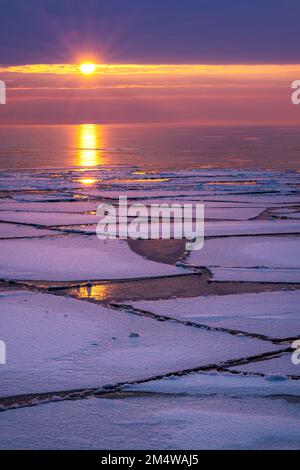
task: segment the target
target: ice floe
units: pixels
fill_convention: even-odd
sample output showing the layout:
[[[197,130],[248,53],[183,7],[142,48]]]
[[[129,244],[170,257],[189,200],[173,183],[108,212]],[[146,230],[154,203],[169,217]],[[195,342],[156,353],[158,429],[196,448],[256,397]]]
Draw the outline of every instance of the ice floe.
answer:
[[[11,238],[37,237],[47,236],[52,235],[59,234],[59,232],[53,230],[39,229],[34,227],[22,225],[13,224],[9,223],[0,223],[0,239]]]
[[[55,295],[21,291],[1,292],[0,298],[1,308],[0,325],[1,339],[5,341],[7,350],[7,364],[1,368],[0,396],[17,395],[25,393],[76,389],[86,387],[100,387],[108,383],[116,383],[148,378],[154,376],[180,370],[208,365],[282,349],[281,347],[259,339],[236,336],[221,332],[213,332],[189,327],[171,322],[162,322],[150,318],[115,310],[88,302]],[[132,332],[139,335],[132,338]]]
[[[0,202],[0,218],[4,217],[6,211],[11,212],[15,211],[34,212],[42,212],[75,213],[84,213],[90,211],[95,211],[100,202],[94,201],[81,201],[75,200],[71,202],[56,202],[54,201],[49,203],[45,202],[18,202],[10,200],[6,200],[6,202]]]
[[[255,220],[253,221],[242,221],[238,222],[228,221],[224,222],[218,221],[213,222],[205,221],[205,237],[218,237],[246,235],[263,235],[286,234],[300,234],[300,221],[284,220]],[[247,239],[243,242],[247,243]],[[228,243],[224,241],[223,243]]]
[[[300,291],[283,291],[279,292],[268,292],[231,295],[218,295],[202,296],[191,298],[132,302],[131,305],[136,308],[152,312],[158,315],[163,315],[185,321],[189,321],[214,327],[218,327],[265,335],[272,338],[286,338],[300,336],[300,317],[299,313],[300,295]]]
[[[58,237],[39,239],[9,240],[2,240],[0,247],[1,264],[0,269],[0,279],[15,279],[59,281],[75,280],[143,278],[157,276],[188,274],[187,270],[174,266],[147,260],[131,251],[126,241],[112,240],[99,240],[95,235],[88,237],[72,235],[63,238]]]
[[[174,377],[137,384],[121,386],[123,391],[138,392],[147,392],[163,394],[181,394],[197,396],[208,395],[223,395],[234,396],[266,396],[287,395],[300,396],[300,383],[298,380],[294,381],[282,376],[281,380],[271,380],[269,376],[265,377],[243,376],[219,373],[194,373],[180,377]]]
[[[57,212],[14,212],[2,211],[0,214],[0,221],[7,222],[11,222],[27,224],[33,224],[47,226],[69,225],[82,224],[88,224],[97,223],[101,218],[98,216],[86,214],[76,214]]]
[[[128,395],[106,399],[93,397],[86,400],[59,402],[4,412],[1,417],[0,431],[2,436],[0,447],[7,449],[109,449],[114,450],[145,449],[199,449],[298,449],[300,437],[299,421],[300,417],[299,404],[283,397],[275,399],[267,397],[251,396],[238,397],[222,396],[222,388],[230,394],[231,390],[249,392],[271,390],[266,381],[251,380],[243,388],[242,379],[228,378],[228,386],[218,375],[205,388],[205,379],[199,380],[197,388],[194,378],[194,392],[201,392],[202,385],[204,391],[218,390],[220,395],[215,396],[199,395],[195,396],[178,394]],[[175,380],[169,384],[169,390],[176,389]],[[292,390],[280,383],[281,390]],[[221,383],[217,385],[219,378]]]
[[[285,353],[277,357],[254,362],[247,364],[231,367],[230,366],[229,370],[238,372],[254,374],[262,374],[266,375],[269,380],[273,377],[279,374],[286,376],[300,377],[300,365],[293,364],[292,359],[292,352],[288,352],[290,353]],[[299,389],[300,387],[300,380],[299,382]]]
[[[232,268],[228,267],[211,267],[210,270],[212,272],[214,281],[226,282],[230,281],[241,282],[257,282],[280,283],[300,283],[300,268],[280,268],[256,267],[242,268],[238,267]]]
[[[252,237],[229,237],[225,240],[221,239],[216,239],[206,240],[203,250],[198,250],[192,251],[189,258],[189,262],[195,265],[227,268],[238,267],[247,268],[251,267],[255,268],[259,267],[278,268],[300,268],[300,259],[295,254],[299,249],[299,237],[291,236],[280,237],[270,236],[266,237],[262,236]]]

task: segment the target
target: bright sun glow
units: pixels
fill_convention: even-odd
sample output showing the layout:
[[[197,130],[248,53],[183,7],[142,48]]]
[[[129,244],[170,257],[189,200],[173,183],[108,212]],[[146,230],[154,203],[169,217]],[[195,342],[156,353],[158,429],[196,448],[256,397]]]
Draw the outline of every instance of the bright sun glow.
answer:
[[[97,180],[93,178],[81,178],[83,179],[79,179],[78,181],[83,184],[86,185],[91,185],[97,182]]]
[[[91,74],[95,71],[96,67],[97,66],[93,63],[82,63],[80,66],[80,71],[85,74]]]

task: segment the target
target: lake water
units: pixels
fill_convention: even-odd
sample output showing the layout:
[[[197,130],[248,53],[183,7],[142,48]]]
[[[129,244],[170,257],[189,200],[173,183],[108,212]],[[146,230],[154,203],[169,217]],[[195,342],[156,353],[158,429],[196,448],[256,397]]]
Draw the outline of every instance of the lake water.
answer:
[[[299,127],[258,127],[252,126],[244,127],[185,125],[115,125],[84,124],[80,125],[34,126],[0,126],[0,169],[40,168],[93,167],[100,165],[133,165],[151,169],[226,168],[246,168],[282,170],[300,170],[300,136]]]

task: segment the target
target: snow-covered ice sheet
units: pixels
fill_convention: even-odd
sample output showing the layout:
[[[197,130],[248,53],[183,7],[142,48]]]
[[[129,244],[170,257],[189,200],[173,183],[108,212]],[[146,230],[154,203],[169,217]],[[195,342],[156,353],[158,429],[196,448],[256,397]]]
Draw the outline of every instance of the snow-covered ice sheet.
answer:
[[[272,374],[265,377],[245,376],[217,373],[194,373],[180,377],[173,376],[159,380],[155,380],[139,384],[127,385],[122,386],[122,391],[167,394],[183,394],[196,396],[209,395],[248,396],[266,396],[287,395],[300,396],[300,381],[296,380],[291,380],[286,377]]]
[[[109,188],[103,189],[94,189],[78,190],[76,194],[87,197],[100,198],[105,198],[110,199],[113,201],[118,201],[120,195],[127,196],[128,200],[135,199],[146,199],[150,197],[157,198],[164,198],[166,197],[171,198],[190,197],[199,195],[199,190],[194,189],[194,190],[187,191],[186,189],[178,190],[174,189],[170,189],[170,184],[166,183],[169,185],[165,188],[160,190],[152,188],[148,186],[140,189],[133,189],[129,187],[123,186],[118,189],[114,189]]]
[[[261,334],[275,338],[283,338],[294,337],[298,334],[300,335],[300,315],[299,311],[300,297],[300,291],[282,291],[280,292],[273,292],[242,294],[220,296],[203,296],[191,298],[132,302],[131,305],[136,308],[149,311],[159,315],[164,315],[181,320],[190,321],[215,327],[220,327],[257,334]]]
[[[283,376],[291,376],[300,377],[300,365],[294,364],[292,361],[292,352],[282,354],[278,357],[267,360],[252,362],[248,364],[231,367],[230,366],[229,370],[249,373],[253,373],[264,374],[267,376],[279,374]],[[300,386],[300,380],[299,382],[299,388]],[[300,334],[299,337],[300,340]]]
[[[34,227],[7,223],[0,223],[0,239],[7,238],[13,238],[34,237],[38,237],[52,235],[57,234],[60,232],[43,229],[39,229]]]
[[[82,213],[90,211],[95,211],[100,203],[100,201],[83,201],[63,202],[53,202],[49,203],[41,202],[18,202],[10,200],[6,200],[6,202],[0,202],[0,218],[4,217],[6,211],[11,212],[15,211],[38,212],[47,212],[70,213]]]
[[[59,402],[0,413],[0,448],[130,449],[135,448],[163,449],[299,448],[300,436],[299,417],[300,381],[286,379],[285,375],[299,375],[298,368],[291,363],[291,353],[271,359],[234,367],[226,374],[196,374],[123,387],[124,391],[113,399],[91,398],[86,400]],[[94,230],[99,218],[85,213],[95,210],[103,198],[116,202],[120,194],[148,203],[205,201],[207,219],[217,219],[205,224],[205,235],[225,238],[206,240],[203,250],[191,253],[186,262],[210,268],[216,280],[300,282],[299,239],[291,234],[300,234],[300,220],[280,220],[294,215],[300,200],[295,184],[299,178],[298,174],[236,170],[196,170],[142,174],[137,169],[122,166],[78,169],[0,172],[0,186],[10,198],[0,200],[0,220],[47,225],[94,224],[78,230]],[[130,382],[172,372],[287,349],[288,343],[277,345],[260,339],[207,330],[168,321],[164,322],[64,296],[22,291],[0,292],[0,336],[7,344],[7,364],[0,367],[0,396],[5,396],[102,386],[108,383]],[[98,279],[120,279],[189,274],[188,270],[147,260],[132,252],[125,241],[99,241],[95,235],[87,237],[82,234],[40,239],[2,240],[0,244],[0,278],[55,281]],[[287,292],[217,296],[149,302],[135,302],[133,306],[181,319],[280,338],[299,334],[299,292]],[[0,234],[42,234],[46,231],[23,225],[2,224]],[[277,208],[277,220],[251,220],[270,207]],[[268,375],[263,377],[241,375],[248,372]],[[261,236],[277,234],[290,236]]]
[[[87,237],[79,235],[71,235],[66,237],[57,237],[40,239],[4,240],[0,243],[0,257],[1,261],[0,272],[0,278],[12,279],[57,281],[76,280],[142,278],[157,276],[188,274],[188,270],[169,265],[147,260],[131,251],[126,241],[112,240],[99,240],[95,235]]]
[[[206,223],[206,214],[205,217],[205,224],[204,228],[206,237],[213,236],[224,236],[247,235],[262,235],[285,234],[300,234],[300,222],[296,220],[265,220],[243,221],[238,222],[228,221],[224,222],[218,221],[213,222],[207,221]]]
[[[192,264],[200,266],[217,267],[258,267],[281,268],[300,268],[300,258],[297,256],[299,252],[300,242],[299,238],[293,235],[282,237],[263,236],[251,237],[232,237],[224,239],[216,239],[206,240],[202,250],[196,250],[192,251],[188,261]]]
[[[99,387],[109,383],[141,379],[169,372],[211,364],[281,349],[281,347],[261,340],[236,336],[221,332],[211,332],[170,322],[160,322],[153,319],[115,310],[88,302],[55,295],[21,291],[13,292],[8,291],[0,294],[1,311],[0,322],[1,339],[6,342],[7,352],[7,364],[0,369],[0,392],[2,396],[14,395],[88,387]],[[132,338],[131,333],[140,335]]]
[[[251,207],[233,208],[214,208],[210,207],[204,203],[205,214],[205,218],[208,219],[239,220],[248,220],[254,218],[258,216],[262,213],[264,209],[260,208]]]
[[[243,207],[213,207],[208,203],[203,203],[204,209],[205,219],[220,220],[230,220],[243,221],[251,219],[259,216],[263,212],[265,208],[260,207],[248,207],[244,205]],[[180,204],[181,208],[185,204],[193,204],[193,217],[195,217],[196,211],[196,204],[201,204],[201,201],[178,200],[177,202],[175,197],[174,199],[165,200],[165,199],[158,200],[138,201],[144,204],[150,209],[151,205],[160,204],[167,204],[171,205],[176,204]]]
[[[281,234],[300,234],[300,223],[297,221],[283,220],[273,221],[247,221],[235,222],[231,221],[223,222],[218,221],[214,222],[204,220],[204,231],[206,237],[220,237],[229,236],[250,235],[255,237],[257,235],[273,235],[274,233]],[[79,226],[70,224],[63,226],[67,229],[75,229],[79,232],[90,233],[96,233],[96,224],[91,225]],[[153,222],[148,224],[147,220],[145,218],[145,223],[140,225],[141,232],[150,236],[151,227],[155,228],[160,227],[160,231],[162,226],[161,222]],[[176,219],[174,224],[171,219],[171,233],[173,233],[173,228],[176,223],[179,228],[183,226],[182,222]],[[124,219],[120,219],[121,223],[116,226],[121,226]],[[114,230],[112,226],[107,232]],[[97,222],[101,220],[99,216]],[[94,219],[90,218],[91,222]]]
[[[279,217],[279,218],[282,217],[289,219],[300,219],[300,212],[295,210],[296,209],[285,209],[281,208],[275,211],[272,212],[272,216]]]
[[[203,203],[204,209],[205,219],[220,220],[230,220],[245,221],[256,217],[260,215],[264,210],[264,208],[250,207],[226,207],[222,208],[216,207],[211,207],[209,204]],[[196,204],[201,204],[201,201],[178,200],[176,203],[176,198],[171,199],[167,200],[164,199],[144,202],[145,201],[139,201],[137,202],[142,203],[148,207],[150,212],[151,205],[160,204],[168,204],[171,206],[178,203],[182,208],[184,204],[192,204],[193,216],[195,219],[196,215]]]
[[[218,221],[212,222],[207,219],[216,217],[205,210],[204,227],[206,237],[217,236],[251,235],[278,234],[300,234],[300,221],[294,220],[289,220],[247,221],[243,220],[239,221],[228,221],[224,222]],[[79,213],[40,211],[28,212],[17,211],[13,212],[7,211],[0,211],[0,221],[7,222],[25,224],[34,224],[44,226],[67,226],[96,224],[101,221],[101,216]],[[240,218],[245,209],[239,209],[240,213],[236,213],[236,219]],[[96,210],[99,204],[93,206],[93,210]],[[222,209],[218,216],[222,217]],[[121,222],[125,219],[121,218],[117,220]],[[90,231],[95,233],[95,230],[90,228]],[[116,207],[116,214],[118,214],[118,210]],[[226,213],[223,218],[227,218]],[[245,218],[249,216],[245,213]]]
[[[83,224],[87,224],[98,223],[101,217],[97,216],[88,214],[75,214],[59,212],[14,212],[2,211],[0,214],[0,221],[21,223],[28,224],[34,224],[48,226],[68,225]]]
[[[291,206],[293,207],[287,207],[273,208],[272,211],[273,216],[275,214],[284,215],[288,215],[299,212],[299,209],[296,208],[296,206]]]
[[[99,200],[84,201],[77,200],[62,202],[58,202],[54,201],[50,202],[18,202],[11,199],[0,200],[0,211],[13,211],[17,210],[31,212],[61,212],[80,213],[95,210],[100,203]],[[253,205],[245,203],[217,202],[205,202],[205,207],[207,211],[215,210],[217,214],[217,210],[221,217],[223,209],[226,215],[228,215],[236,210],[245,209],[253,214],[259,214],[269,206],[263,204]],[[165,199],[152,199],[145,201],[141,201],[148,206],[155,203],[168,203],[172,204],[176,202],[176,198],[170,198],[169,200],[164,198]],[[181,199],[180,198],[179,203],[188,202]],[[243,217],[243,212],[238,213]],[[195,202],[194,200],[189,202]],[[296,209],[290,209],[294,211]]]
[[[244,202],[233,202],[211,201],[203,199],[203,202],[208,210],[213,209],[219,209],[217,210],[226,209],[240,209],[244,208],[247,209],[257,209],[257,213],[260,213],[267,208],[272,206],[272,204],[268,204],[260,203],[255,204]],[[182,203],[187,202],[193,203],[197,202],[201,203],[201,196],[193,196],[189,198],[189,196],[185,196],[178,199],[175,197],[142,199],[138,201],[146,205],[165,203],[171,204],[174,203]]]
[[[137,449],[200,449],[299,449],[300,433],[299,420],[300,416],[299,405],[283,398],[277,399],[253,397],[208,396],[162,395],[131,396],[111,399],[95,398],[84,400],[49,403],[44,405],[2,412],[0,427],[1,441],[0,448],[7,449],[108,449],[114,450]]]
[[[28,192],[30,193],[15,192],[10,195],[12,199],[17,202],[41,202],[46,203],[48,202],[52,203],[53,201],[57,202],[64,201],[74,201],[76,200],[71,193],[55,192],[49,192],[34,193]]]
[[[268,268],[264,267],[252,268],[238,268],[240,267],[233,268],[219,267],[215,268],[209,267],[213,275],[213,280],[223,282],[231,281],[242,282],[260,282],[283,283],[300,283],[300,268]]]
[[[223,202],[240,203],[242,202],[252,204],[264,204],[270,207],[278,205],[291,204],[300,204],[300,195],[286,194],[256,194],[229,194],[223,193],[222,195],[213,193],[211,194],[207,194],[201,198],[205,201]]]

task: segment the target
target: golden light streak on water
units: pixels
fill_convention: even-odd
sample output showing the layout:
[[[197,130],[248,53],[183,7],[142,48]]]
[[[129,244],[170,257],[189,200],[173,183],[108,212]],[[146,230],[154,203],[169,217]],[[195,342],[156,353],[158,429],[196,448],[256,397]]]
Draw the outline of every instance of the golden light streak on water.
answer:
[[[78,126],[78,134],[77,139],[79,143],[79,151],[77,165],[83,167],[95,167],[99,165],[103,164],[103,157],[101,148],[103,148],[104,136],[104,129],[100,125],[92,124],[83,124]]]

